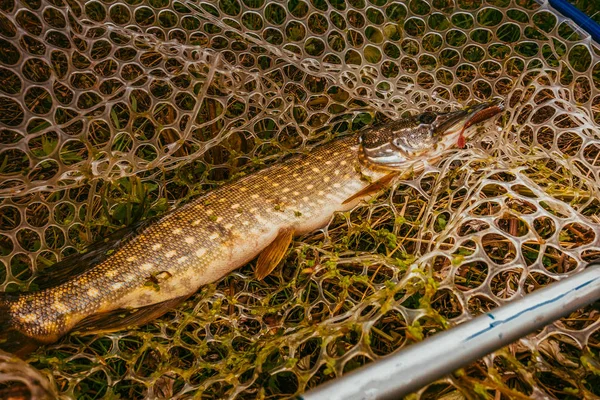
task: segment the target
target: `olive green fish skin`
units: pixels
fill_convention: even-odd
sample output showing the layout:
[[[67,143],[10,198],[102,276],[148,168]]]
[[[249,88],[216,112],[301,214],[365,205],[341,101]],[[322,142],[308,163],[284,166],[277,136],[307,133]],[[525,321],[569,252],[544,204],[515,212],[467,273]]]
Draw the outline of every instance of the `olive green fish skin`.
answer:
[[[377,180],[383,173],[360,166],[358,162],[358,149],[356,138],[346,137],[322,146],[305,156],[291,159],[213,191],[165,216],[118,249],[103,262],[70,281],[59,286],[34,293],[22,295],[9,306],[12,326],[28,336],[42,342],[52,342],[69,331],[82,319],[93,314],[125,307],[141,307],[193,293],[202,285],[215,281],[249,261],[274,240],[280,229],[292,227],[297,233],[309,232],[325,225],[334,212],[349,209],[355,205],[356,201],[343,205],[344,200],[367,186],[365,175]]]

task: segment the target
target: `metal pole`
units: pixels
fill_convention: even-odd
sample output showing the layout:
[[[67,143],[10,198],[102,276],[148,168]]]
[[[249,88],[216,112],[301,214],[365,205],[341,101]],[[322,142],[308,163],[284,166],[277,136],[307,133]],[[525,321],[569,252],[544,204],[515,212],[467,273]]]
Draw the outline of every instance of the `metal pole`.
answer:
[[[357,400],[396,399],[411,393],[432,382],[474,361],[580,308],[600,299],[600,264],[591,264],[583,271],[538,290],[524,297],[425,340],[393,355],[384,358],[335,380],[326,383],[298,397],[304,400]]]

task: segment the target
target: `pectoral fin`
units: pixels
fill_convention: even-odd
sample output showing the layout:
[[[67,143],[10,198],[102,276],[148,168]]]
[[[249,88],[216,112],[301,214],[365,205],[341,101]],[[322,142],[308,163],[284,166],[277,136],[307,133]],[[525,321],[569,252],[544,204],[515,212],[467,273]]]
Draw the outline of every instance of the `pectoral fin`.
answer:
[[[95,314],[88,317],[79,322],[72,330],[85,333],[106,333],[120,330],[129,326],[136,326],[141,325],[156,319],[173,309],[188,298],[190,296],[184,296],[136,309],[119,309],[104,313]]]
[[[274,241],[262,251],[258,258],[255,270],[255,275],[257,279],[261,280],[268,276],[280,262],[285,254],[291,243],[295,229],[289,228],[285,228],[280,230]]]
[[[373,194],[387,187],[395,177],[396,177],[401,173],[394,171],[389,173],[381,178],[371,183],[366,187],[361,190],[344,201],[342,204],[346,204],[356,199],[361,198],[365,196]]]

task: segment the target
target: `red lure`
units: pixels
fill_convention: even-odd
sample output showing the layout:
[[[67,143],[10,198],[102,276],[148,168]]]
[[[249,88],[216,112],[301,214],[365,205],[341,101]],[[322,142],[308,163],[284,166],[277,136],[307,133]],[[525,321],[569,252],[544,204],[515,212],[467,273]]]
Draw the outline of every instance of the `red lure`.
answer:
[[[465,124],[461,130],[458,137],[457,144],[458,148],[464,148],[466,144],[466,140],[463,134],[465,130],[471,126],[487,119],[503,111],[503,108],[499,106],[495,106],[493,107],[487,108],[473,115]]]

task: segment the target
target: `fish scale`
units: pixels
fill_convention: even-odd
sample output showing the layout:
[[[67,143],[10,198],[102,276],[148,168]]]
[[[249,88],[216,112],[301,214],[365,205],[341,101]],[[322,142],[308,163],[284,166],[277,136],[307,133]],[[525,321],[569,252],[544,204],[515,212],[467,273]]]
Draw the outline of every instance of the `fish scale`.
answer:
[[[344,200],[368,185],[365,175],[373,179],[383,176],[382,172],[358,166],[356,138],[346,137],[320,147],[310,154],[292,159],[217,189],[172,212],[147,228],[95,267],[70,281],[54,288],[20,296],[10,307],[11,317],[19,330],[41,341],[53,340],[67,332],[82,319],[92,314],[127,307],[141,307],[193,293],[202,285],[216,280],[252,259],[275,238],[280,229],[291,227],[298,233],[309,232],[326,224],[333,212],[350,209],[357,202],[341,205]]]

